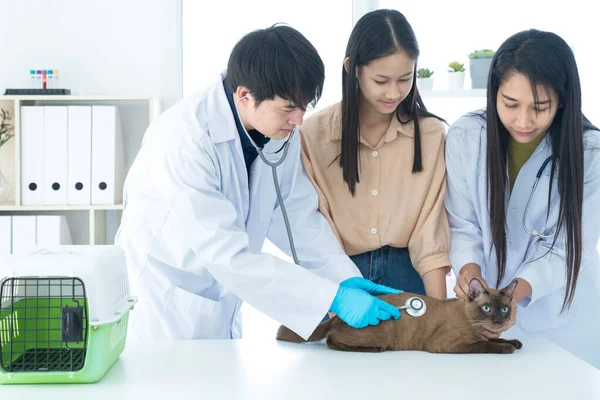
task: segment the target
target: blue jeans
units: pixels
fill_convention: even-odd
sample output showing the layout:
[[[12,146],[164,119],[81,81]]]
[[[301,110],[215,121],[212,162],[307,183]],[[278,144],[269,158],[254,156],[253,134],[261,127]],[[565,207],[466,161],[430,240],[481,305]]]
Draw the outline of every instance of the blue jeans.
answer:
[[[389,246],[385,246],[376,250],[356,255],[350,257],[361,272],[364,278],[368,279],[375,283],[384,285],[407,292],[423,295],[425,295],[425,290],[422,278],[414,268],[411,261],[407,248],[397,248]]]

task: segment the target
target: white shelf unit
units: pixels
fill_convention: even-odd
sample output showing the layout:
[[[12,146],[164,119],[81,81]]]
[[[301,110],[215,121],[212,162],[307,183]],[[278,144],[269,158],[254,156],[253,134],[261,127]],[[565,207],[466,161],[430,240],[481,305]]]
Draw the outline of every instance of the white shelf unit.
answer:
[[[11,215],[28,214],[32,215],[47,214],[65,214],[69,220],[69,215],[87,213],[87,218],[73,218],[70,222],[78,225],[87,223],[88,229],[83,229],[79,226],[69,226],[71,232],[84,232],[84,237],[73,238],[74,243],[89,244],[107,244],[106,233],[107,212],[117,212],[116,223],[121,220],[123,204],[109,205],[87,205],[31,206],[21,205],[21,134],[20,123],[22,106],[41,105],[114,105],[118,107],[121,120],[127,170],[129,168],[140,147],[144,132],[148,126],[160,113],[160,104],[157,97],[148,95],[140,95],[108,96],[104,95],[92,96],[63,95],[47,96],[0,96],[0,107],[7,107],[13,111],[14,141],[14,176],[11,180],[13,184],[12,189],[14,200],[0,205],[0,215]],[[131,138],[131,131],[135,131],[135,137]],[[128,113],[128,109],[135,112]]]
[[[98,211],[121,210],[124,208],[120,203],[116,205],[75,205],[71,206],[67,205],[47,206],[36,206],[0,205],[0,211],[77,211],[94,210]]]

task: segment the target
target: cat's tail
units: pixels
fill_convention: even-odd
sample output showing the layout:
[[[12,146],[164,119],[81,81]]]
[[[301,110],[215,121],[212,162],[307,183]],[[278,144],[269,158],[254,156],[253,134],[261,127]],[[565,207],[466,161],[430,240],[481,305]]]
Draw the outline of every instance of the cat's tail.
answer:
[[[305,340],[297,334],[288,328],[282,325],[278,329],[276,337],[277,340],[291,342],[295,343],[314,342],[319,341],[325,338],[331,327],[332,322],[337,318],[335,317],[327,320],[319,324],[309,338]]]

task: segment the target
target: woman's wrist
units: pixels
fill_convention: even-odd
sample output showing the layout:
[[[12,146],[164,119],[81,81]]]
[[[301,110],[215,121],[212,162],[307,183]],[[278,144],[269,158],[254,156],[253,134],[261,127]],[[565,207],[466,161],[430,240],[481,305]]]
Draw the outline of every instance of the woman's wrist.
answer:
[[[423,281],[425,289],[427,296],[432,297],[439,299],[443,299],[447,298],[446,279],[447,272],[449,271],[449,266],[439,268],[429,271],[423,275]]]

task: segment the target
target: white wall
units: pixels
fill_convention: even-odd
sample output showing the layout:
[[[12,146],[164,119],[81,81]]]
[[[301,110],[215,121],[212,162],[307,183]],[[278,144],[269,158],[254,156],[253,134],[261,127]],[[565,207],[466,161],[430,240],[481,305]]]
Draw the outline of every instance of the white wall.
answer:
[[[0,26],[0,39],[2,37],[0,71],[0,90],[4,93],[4,88],[30,87],[29,74],[30,69],[59,69],[61,86],[71,89],[72,94],[152,94],[161,96],[163,109],[175,103],[181,96],[181,33],[179,15],[181,0],[0,0],[2,19]]]
[[[182,98],[181,15],[181,0],[18,0],[0,0],[0,8],[3,18],[0,28],[0,38],[2,38],[0,70],[0,93],[4,93],[5,88],[31,88],[29,73],[30,69],[58,69],[60,73],[60,87],[71,89],[72,95],[153,95],[159,97],[162,110],[171,106]],[[131,164],[136,154],[148,121],[147,108],[142,104],[123,104],[121,112],[124,134],[127,166]]]
[[[496,50],[505,39],[519,31],[532,28],[553,32],[561,36],[573,49],[578,66],[582,88],[583,111],[596,125],[600,125],[600,102],[598,95],[600,88],[600,76],[598,72],[599,54],[596,50],[599,35],[596,28],[597,22],[596,1],[574,0],[567,2],[560,0],[504,0],[489,4],[476,0],[463,0],[459,3],[435,0],[428,3],[429,7],[425,7],[419,2],[391,0],[378,0],[379,8],[393,8],[403,13],[413,28],[419,42],[421,53],[418,66],[434,70],[434,90],[447,88],[447,63],[456,60],[466,65],[465,88],[470,87],[468,54],[476,49],[487,48]],[[472,110],[476,102],[456,101],[449,100],[426,102],[428,109],[451,121],[458,110],[458,115]],[[486,103],[483,99],[481,106]]]
[[[60,73],[60,88],[70,88],[73,95],[158,95],[163,110],[177,102],[182,96],[181,31],[181,0],[0,0],[0,11],[2,18],[0,25],[0,56],[0,95],[7,88],[31,88],[29,73],[30,69],[58,69]],[[148,108],[140,103],[123,103],[121,109],[127,166],[131,165],[136,155],[148,122]],[[10,180],[14,176],[14,140],[2,149],[0,167]],[[117,212],[108,212],[106,239],[111,243],[118,224]],[[86,214],[70,220],[70,224],[86,223]]]
[[[353,1],[343,0],[304,0],[300,6],[290,8],[289,2],[277,0],[240,0],[216,2],[193,0],[183,0],[182,17],[183,45],[183,67],[184,97],[212,83],[226,68],[230,53],[237,42],[246,34],[254,30],[268,27],[276,23],[285,23],[300,31],[316,48],[325,65],[325,81],[322,97],[314,110],[309,110],[308,114],[341,100],[341,73],[346,44],[352,28]],[[364,0],[353,0],[357,3],[364,3]],[[365,5],[361,10],[367,10]],[[209,37],[213,40],[203,40]]]

